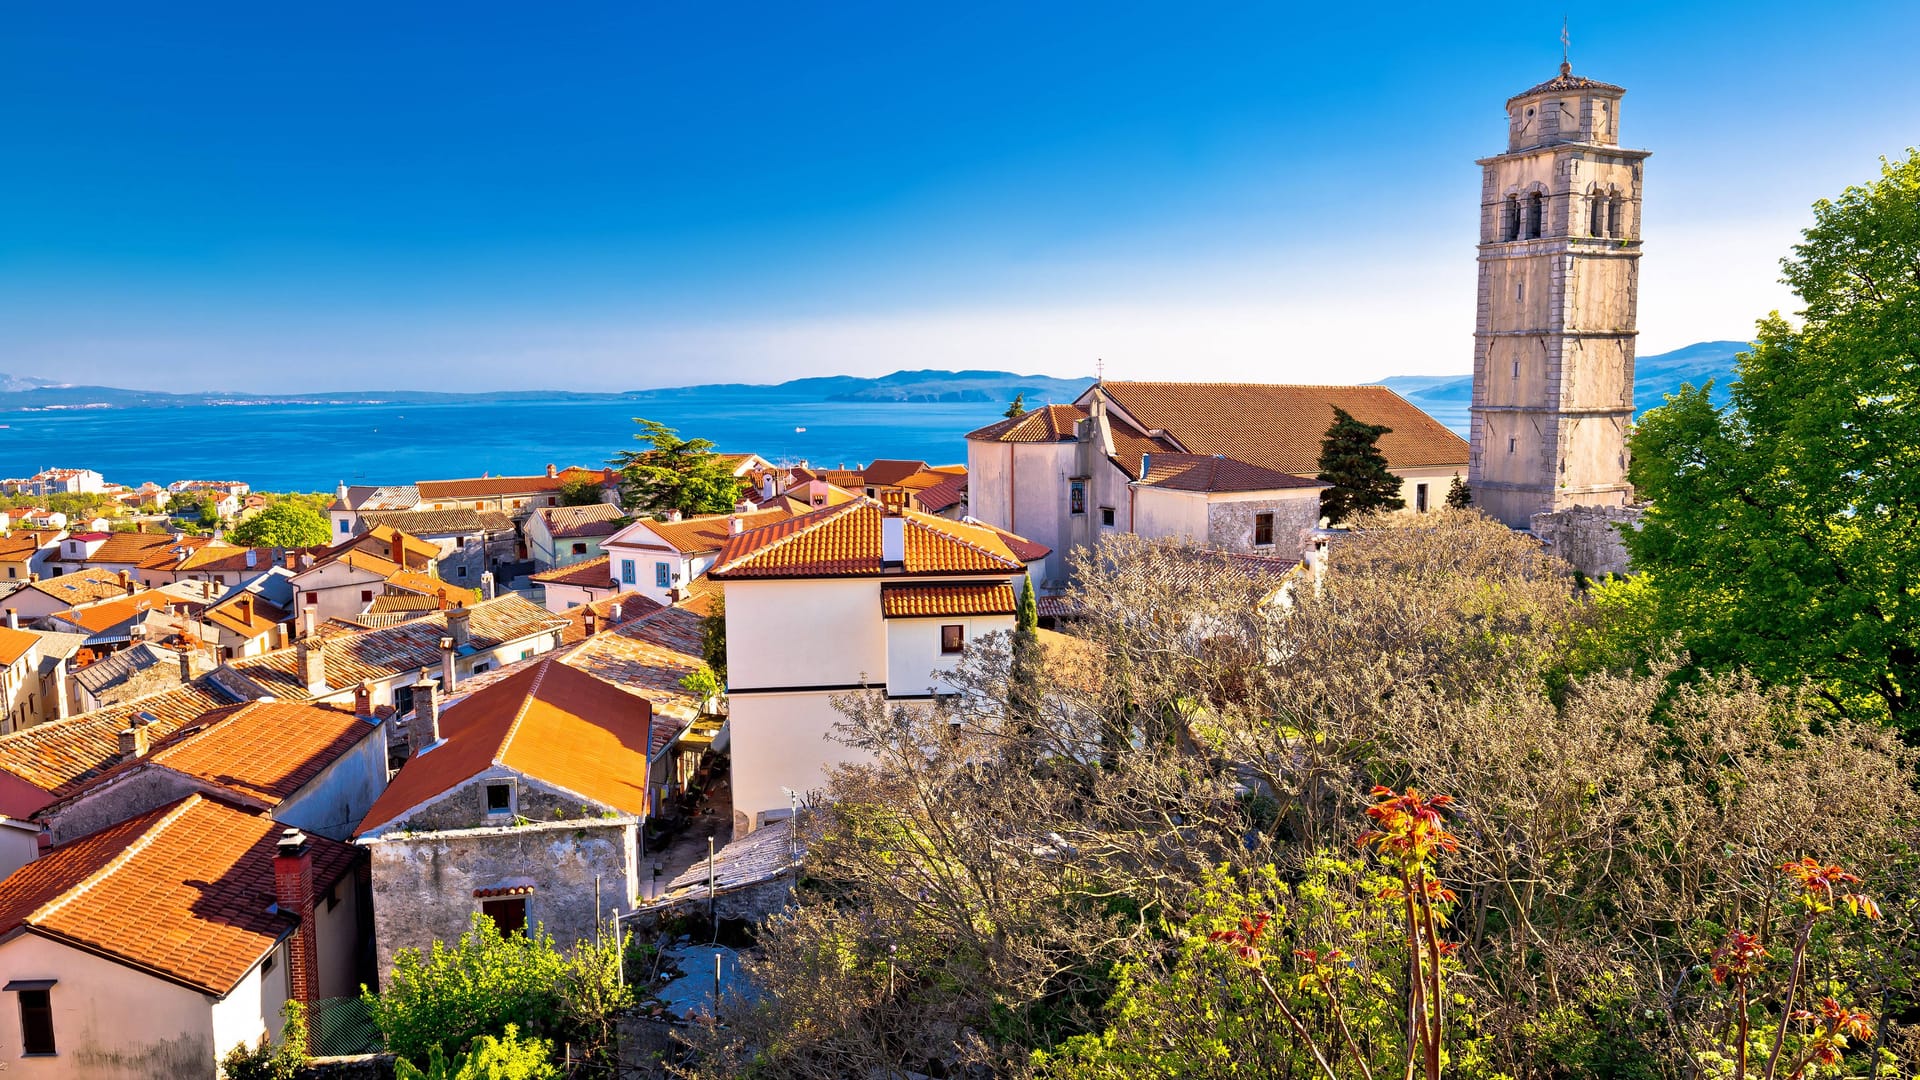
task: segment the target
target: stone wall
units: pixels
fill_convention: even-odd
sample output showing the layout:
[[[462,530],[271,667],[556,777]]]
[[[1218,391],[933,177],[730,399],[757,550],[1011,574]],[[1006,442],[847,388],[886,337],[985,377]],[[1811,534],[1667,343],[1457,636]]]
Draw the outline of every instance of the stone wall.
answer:
[[[395,819],[394,826],[415,831],[437,831],[493,827],[506,824],[509,819],[490,815],[487,810],[487,789],[492,783],[509,782],[514,786],[514,817],[531,823],[599,817],[608,810],[604,806],[584,803],[580,797],[559,792],[503,768],[474,778],[437,799]]]
[[[1589,577],[1630,573],[1631,565],[1622,535],[1622,528],[1637,530],[1644,510],[1637,507],[1573,507],[1558,512],[1537,514],[1531,518],[1531,532],[1543,542],[1549,551]]]
[[[427,949],[435,940],[456,941],[480,907],[475,890],[531,885],[527,908],[528,924],[541,923],[563,948],[595,932],[595,880],[599,878],[601,907],[610,916],[614,908],[632,909],[637,878],[637,821],[632,816],[426,833],[396,832],[361,841],[370,850],[378,964],[383,981],[399,948]]]
[[[1297,539],[1303,529],[1313,529],[1318,523],[1320,505],[1316,491],[1306,496],[1296,495],[1280,499],[1219,502],[1209,502],[1207,546],[1216,550],[1299,558]],[[1252,544],[1256,513],[1274,513],[1273,545],[1256,549]]]

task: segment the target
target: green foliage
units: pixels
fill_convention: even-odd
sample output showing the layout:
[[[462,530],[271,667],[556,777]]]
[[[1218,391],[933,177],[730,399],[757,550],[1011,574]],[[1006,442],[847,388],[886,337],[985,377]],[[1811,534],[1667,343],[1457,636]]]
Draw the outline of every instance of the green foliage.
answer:
[[[316,492],[268,492],[254,491],[252,495],[264,499],[268,507],[286,503],[302,506],[325,518],[335,498],[335,494]]]
[[[298,1001],[288,1000],[282,1006],[283,1026],[281,1041],[276,1047],[264,1034],[259,1044],[251,1050],[243,1044],[236,1044],[220,1061],[221,1074],[228,1080],[292,1080],[307,1062],[307,1029],[304,1009]]]
[[[1024,392],[1017,392],[1015,397],[1003,413],[1003,417],[1011,419],[1024,415],[1027,411],[1024,401]]]
[[[602,482],[598,477],[577,476],[565,481],[560,488],[559,494],[560,506],[587,506],[596,505],[602,502]]]
[[[508,1024],[500,1037],[482,1036],[474,1040],[469,1053],[451,1062],[437,1044],[430,1049],[428,1067],[422,1070],[403,1058],[395,1062],[395,1080],[547,1080],[561,1076],[560,1070],[553,1062],[553,1048],[549,1041],[520,1035],[516,1025]]]
[[[1016,615],[1016,633],[1031,634],[1038,628],[1037,602],[1033,589],[1030,576],[1022,577],[1022,590],[1018,603]]]
[[[724,684],[712,668],[704,666],[684,676],[678,682],[682,688],[704,700],[722,694],[725,689]]]
[[[727,652],[725,603],[723,594],[714,597],[710,604],[708,615],[703,618],[701,625],[701,651],[703,660],[724,688],[727,676]]]
[[[490,918],[475,912],[468,930],[453,946],[436,940],[427,956],[408,948],[397,953],[388,990],[378,995],[362,988],[374,1021],[392,1053],[417,1063],[429,1062],[433,1053],[454,1054],[480,1036],[503,1034],[515,1023],[532,1032],[556,1035],[585,1045],[590,1052],[604,1044],[611,1029],[611,1013],[632,1004],[631,990],[619,984],[620,941],[584,941],[563,954],[543,929],[503,936]]]
[[[120,512],[120,505],[113,497],[100,493],[57,493],[39,496],[27,495],[0,495],[0,509],[44,508],[50,512],[65,513],[72,519],[90,518],[100,516],[114,516]]]
[[[1761,321],[1752,350],[1741,355],[1728,407],[1716,410],[1708,387],[1686,387],[1644,416],[1632,438],[1631,481],[1652,506],[1641,530],[1625,535],[1635,564],[1653,577],[1655,628],[1678,638],[1699,666],[1712,671],[1742,666],[1775,683],[1811,678],[1832,706],[1851,715],[1881,717],[1910,730],[1920,726],[1920,603],[1920,531],[1913,528],[1914,507],[1920,506],[1920,407],[1920,232],[1920,150],[1884,165],[1881,179],[1814,205],[1815,223],[1783,264],[1786,280],[1806,304],[1798,328],[1776,313]]]
[[[618,452],[611,461],[621,470],[620,496],[623,507],[632,512],[656,515],[674,510],[686,515],[732,512],[746,487],[743,481],[733,476],[730,467],[713,452],[714,443],[705,439],[681,439],[676,431],[652,420],[634,418],[643,430],[634,437],[649,447],[644,450]]]
[[[1401,480],[1389,471],[1386,459],[1377,446],[1378,437],[1391,432],[1390,428],[1359,421],[1342,409],[1334,407],[1335,421],[1326,432],[1319,461],[1319,481],[1332,485],[1321,495],[1322,515],[1337,524],[1358,513],[1373,510],[1400,510],[1406,505],[1400,495]]]
[[[274,503],[235,526],[227,536],[233,543],[260,547],[307,547],[326,544],[330,538],[327,519],[310,507],[299,502],[288,500]]]
[[[1445,500],[1445,505],[1450,508],[1463,510],[1471,507],[1473,499],[1470,486],[1459,474],[1455,473],[1450,484]]]

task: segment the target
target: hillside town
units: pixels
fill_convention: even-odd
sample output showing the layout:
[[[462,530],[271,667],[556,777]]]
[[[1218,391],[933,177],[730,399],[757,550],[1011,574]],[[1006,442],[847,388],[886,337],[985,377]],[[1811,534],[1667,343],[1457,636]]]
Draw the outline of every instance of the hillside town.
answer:
[[[561,954],[639,938],[651,952],[615,958],[624,1006],[595,1052],[634,1062],[765,1050],[747,1021],[715,1025],[727,995],[776,994],[738,971],[756,928],[788,911],[817,857],[823,881],[870,817],[833,817],[837,794],[869,782],[906,806],[922,795],[913,747],[969,738],[982,708],[1036,748],[1103,700],[1140,723],[1053,754],[1054,768],[1100,763],[1140,801],[1200,780],[1125,770],[1130,751],[1165,744],[1217,765],[1229,807],[1286,804],[1314,757],[1302,718],[1270,721],[1288,735],[1254,754],[1228,734],[1245,675],[1177,693],[1155,683],[1159,662],[1211,660],[1245,618],[1277,626],[1266,657],[1309,655],[1342,575],[1375,572],[1378,539],[1430,527],[1422,546],[1482,544],[1503,552],[1484,572],[1585,583],[1635,571],[1627,542],[1649,510],[1629,479],[1643,160],[1620,143],[1620,89],[1567,68],[1507,101],[1508,144],[1482,166],[1471,439],[1382,386],[1099,380],[1074,400],[1014,404],[935,462],[874,456],[831,468],[765,458],[717,431],[644,431],[642,447],[598,462],[527,462],[525,475],[398,477],[311,494],[255,492],[244,480],[107,477],[76,460],[0,482],[10,508],[0,512],[0,981],[20,1021],[0,1013],[0,1052],[10,1076],[206,1077],[291,1041],[304,1061],[386,1061],[415,1049],[383,1026],[380,998],[471,934],[546,936]],[[1117,825],[1019,835],[1014,820],[996,823],[1004,882],[956,884],[977,867],[942,846],[938,815],[913,817],[922,866],[898,870],[909,908],[939,913],[942,890],[1044,889],[1103,844],[1136,868],[1203,826],[1172,814],[1134,848]],[[943,1014],[935,1035],[896,1036],[902,1072],[861,1065],[840,1075],[954,1076],[978,1028]],[[1506,583],[1473,601],[1491,667],[1528,631],[1499,621],[1526,590]],[[1227,921],[1195,935],[1254,955],[1262,923]],[[933,959],[908,947],[865,959],[879,985]],[[940,782],[977,784],[971,806],[1021,799],[959,762]],[[1098,915],[1105,934],[1163,901],[1134,898]],[[1130,658],[1126,643],[1166,625],[1183,644]],[[1018,770],[1021,752],[980,746],[960,756]],[[1073,804],[1133,805],[1087,780]],[[1443,963],[1431,922],[1411,964]],[[1311,959],[1299,986],[1332,986],[1340,976]],[[1153,913],[1174,920],[1205,908],[1197,902]],[[1176,734],[1147,717],[1184,717]]]

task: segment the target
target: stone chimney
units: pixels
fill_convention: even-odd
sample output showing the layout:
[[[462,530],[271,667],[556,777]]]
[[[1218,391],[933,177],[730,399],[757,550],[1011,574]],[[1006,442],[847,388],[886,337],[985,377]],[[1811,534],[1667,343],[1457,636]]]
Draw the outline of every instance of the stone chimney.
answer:
[[[671,509],[664,512],[664,521],[668,523],[676,523],[682,520],[682,513],[677,509]]]
[[[407,739],[410,759],[418,756],[440,739],[439,720],[438,685],[431,679],[429,670],[423,668],[413,690],[414,714],[408,725]]]
[[[441,637],[440,643],[442,666],[442,685],[450,694],[456,685],[455,644],[453,637]]]
[[[435,592],[436,605],[437,609],[443,611],[447,610],[448,606],[448,596],[446,588],[440,588]]]
[[[583,608],[583,626],[585,635],[589,637],[595,636],[598,631],[598,617],[590,603]]]
[[[252,594],[244,593],[236,601],[235,605],[238,617],[245,623],[252,623],[254,610]]]
[[[470,611],[462,605],[449,610],[446,615],[448,634],[453,641],[455,648],[467,645],[470,639]]]
[[[124,590],[125,594],[131,596],[136,591],[135,584],[129,571],[125,570],[121,570],[118,574],[121,586]]]
[[[124,762],[142,758],[147,754],[149,746],[148,734],[144,725],[137,724],[119,732],[118,739],[119,760]]]
[[[17,609],[9,607],[5,611],[5,624],[8,629],[19,630],[19,622]]]
[[[180,680],[183,684],[192,682],[194,676],[192,668],[192,653],[191,648],[182,648],[179,652],[179,666]]]
[[[733,535],[738,535],[744,531],[744,522],[742,518],[738,516],[734,516],[729,519],[729,533]]]
[[[623,610],[623,605],[619,603],[614,603],[611,607],[609,613],[609,626],[616,626],[620,624],[622,620]]]
[[[303,686],[309,694],[317,695],[327,688],[324,654],[324,641],[308,635],[296,643],[297,664]]]
[[[273,865],[275,897],[278,911],[296,921],[296,929],[289,943],[288,981],[291,997],[306,1006],[317,998],[318,971],[317,946],[314,922],[314,890],[312,857],[308,837],[297,828],[285,829],[277,844]]]
[[[496,598],[497,592],[496,580],[492,571],[483,571],[480,580],[480,587],[484,599],[491,600]]]
[[[545,472],[546,478],[557,478],[557,468],[555,464],[550,463],[546,467]]]

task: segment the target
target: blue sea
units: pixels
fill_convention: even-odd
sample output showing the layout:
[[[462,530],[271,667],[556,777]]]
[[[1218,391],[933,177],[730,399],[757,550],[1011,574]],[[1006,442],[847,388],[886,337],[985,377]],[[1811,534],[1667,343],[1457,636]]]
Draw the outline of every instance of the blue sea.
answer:
[[[636,447],[634,416],[661,421],[687,437],[710,438],[722,452],[755,452],[772,461],[831,467],[885,457],[962,464],[966,458],[965,433],[999,419],[1004,404],[759,401],[751,394],[729,393],[655,400],[594,402],[534,401],[393,405],[356,404],[215,406],[0,413],[0,476],[26,476],[50,466],[92,468],[128,486],[193,478],[242,480],[263,491],[330,491],[336,483],[403,484],[425,479],[538,473],[548,464],[600,466],[618,451]]]

